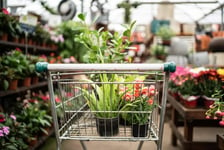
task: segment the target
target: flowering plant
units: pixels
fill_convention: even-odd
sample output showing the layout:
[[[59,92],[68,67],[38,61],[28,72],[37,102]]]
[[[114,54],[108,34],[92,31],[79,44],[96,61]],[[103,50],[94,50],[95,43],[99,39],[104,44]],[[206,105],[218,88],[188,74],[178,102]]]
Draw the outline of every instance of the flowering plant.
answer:
[[[137,78],[134,80],[134,84],[128,84],[130,85],[125,84],[125,86],[120,86],[120,91],[119,91],[122,101],[120,102],[124,103],[122,105],[121,111],[123,111],[122,114],[122,118],[126,120],[128,123],[137,124],[144,124],[148,123],[151,112],[156,105],[154,101],[155,98],[158,93],[155,87],[155,85],[146,85],[141,78]],[[127,111],[129,112],[124,112]]]
[[[27,133],[31,136],[33,136],[41,132],[48,134],[45,128],[50,127],[51,127],[52,118],[49,114],[49,111],[44,109],[46,106],[41,105],[43,99],[45,99],[45,97],[40,96],[32,97],[28,97],[31,95],[29,95],[31,93],[26,94],[27,98],[23,100],[23,109],[20,116],[18,116],[18,120],[27,124],[27,128],[28,132]],[[46,99],[47,101],[47,98]]]
[[[210,105],[210,107],[206,112],[205,114],[207,119],[212,119],[210,118],[217,119],[221,119],[219,123],[222,126],[224,126],[224,69],[217,69],[215,74],[213,70],[212,69],[213,74],[211,76],[209,72],[210,78],[212,81],[214,76],[215,75],[216,75],[218,81],[220,85],[221,86],[219,90],[214,91],[213,95],[212,96],[218,99],[214,104]]]
[[[198,72],[196,71],[199,69],[194,69],[186,68],[179,66],[178,66],[176,70],[176,72],[172,73],[170,77],[169,86],[169,90],[173,92],[178,92],[183,96],[194,96],[199,95],[198,80],[197,81],[198,76]]]
[[[205,71],[201,71],[199,74],[199,81],[198,81],[201,94],[202,95],[204,95],[208,97],[212,97],[216,96],[214,94],[220,91],[222,91],[222,84],[224,83],[220,82],[221,80],[220,75],[217,71],[219,70],[211,69],[209,69]]]
[[[25,144],[25,139],[27,139],[26,131],[26,127],[25,124],[18,122],[17,122],[16,118],[17,119],[15,115],[12,114],[10,115],[2,113],[0,113],[0,149],[10,150],[15,149],[21,150],[23,149],[27,149],[28,147],[26,143]]]

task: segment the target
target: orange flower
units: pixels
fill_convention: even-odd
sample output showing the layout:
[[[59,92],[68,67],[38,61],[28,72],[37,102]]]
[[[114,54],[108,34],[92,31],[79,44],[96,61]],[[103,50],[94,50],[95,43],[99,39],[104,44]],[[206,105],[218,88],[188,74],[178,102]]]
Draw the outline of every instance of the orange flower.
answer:
[[[153,99],[150,99],[147,101],[149,105],[152,105],[153,103]]]
[[[134,96],[137,97],[141,96],[140,95],[140,90],[138,89],[137,88],[134,92]]]
[[[143,85],[142,83],[144,82],[141,80],[136,80],[134,81],[138,83],[134,84],[134,88],[136,89],[140,89]]]

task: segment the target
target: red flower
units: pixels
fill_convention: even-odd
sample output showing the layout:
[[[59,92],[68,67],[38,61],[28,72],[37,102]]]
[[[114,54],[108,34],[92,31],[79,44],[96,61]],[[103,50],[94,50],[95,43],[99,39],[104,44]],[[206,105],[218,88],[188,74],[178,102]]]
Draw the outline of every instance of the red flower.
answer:
[[[50,53],[50,56],[53,57],[56,55],[54,53]]]
[[[22,50],[21,49],[17,47],[17,48],[14,49],[17,51],[22,52]]]
[[[5,120],[4,115],[0,115],[0,123],[5,122]]]
[[[7,15],[9,14],[8,10],[6,8],[2,8],[2,12]]]

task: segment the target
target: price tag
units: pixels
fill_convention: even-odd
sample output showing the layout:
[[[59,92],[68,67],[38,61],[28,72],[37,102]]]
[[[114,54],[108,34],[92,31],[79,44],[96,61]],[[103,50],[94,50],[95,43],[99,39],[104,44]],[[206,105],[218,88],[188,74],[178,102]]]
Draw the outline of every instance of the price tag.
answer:
[[[36,26],[37,24],[37,19],[39,19],[35,16],[31,15],[23,15],[25,16],[20,16],[19,22],[23,24],[31,25],[32,26]]]
[[[38,24],[37,23],[38,18],[36,16],[30,15],[23,15],[25,16],[20,16],[19,23],[20,21],[20,25],[23,31],[24,30],[25,32],[32,33],[34,31],[34,27]]]

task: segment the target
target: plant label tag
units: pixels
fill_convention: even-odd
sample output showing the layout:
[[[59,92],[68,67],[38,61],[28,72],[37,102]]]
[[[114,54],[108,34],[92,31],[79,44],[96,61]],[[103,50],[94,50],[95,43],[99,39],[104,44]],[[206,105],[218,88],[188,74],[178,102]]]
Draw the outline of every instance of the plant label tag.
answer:
[[[33,32],[35,27],[37,24],[37,20],[39,19],[35,16],[31,15],[23,15],[25,16],[20,16],[19,20],[20,24],[21,27],[23,31],[30,33],[31,33]]]

